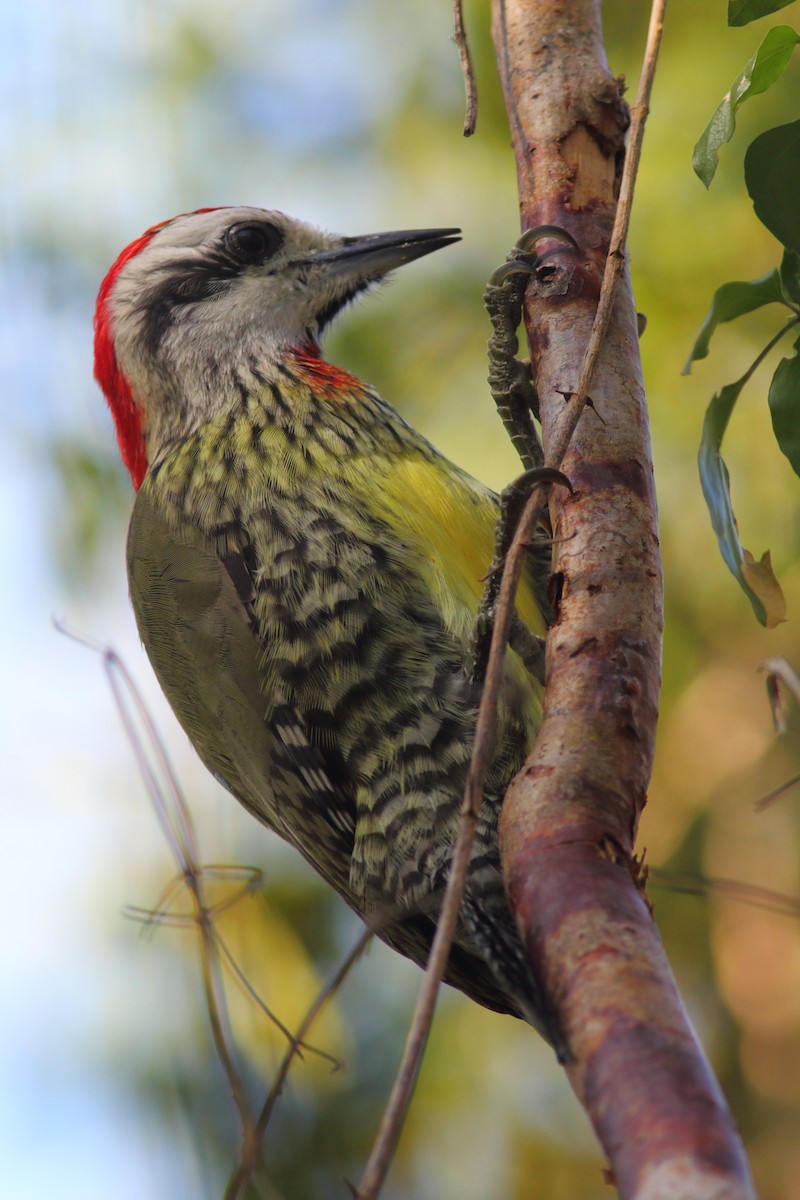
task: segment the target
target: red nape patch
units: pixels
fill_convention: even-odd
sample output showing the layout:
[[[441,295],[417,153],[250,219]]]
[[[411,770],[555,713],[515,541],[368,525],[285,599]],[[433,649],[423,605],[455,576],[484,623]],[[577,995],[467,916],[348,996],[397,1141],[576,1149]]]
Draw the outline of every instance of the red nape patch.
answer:
[[[361,381],[345,370],[329,363],[322,358],[319,347],[314,342],[307,342],[301,346],[293,348],[290,352],[301,374],[311,385],[322,389],[327,393],[340,390],[364,387]]]
[[[122,459],[131,476],[135,489],[139,489],[147,471],[146,452],[140,412],[134,401],[130,385],[120,369],[116,357],[110,322],[109,300],[116,280],[126,264],[146,247],[157,232],[179,218],[174,217],[152,226],[122,251],[109,270],[99,290],[94,319],[94,375],[106,398],[114,420]],[[202,208],[194,211],[199,214],[218,210],[215,208]],[[183,213],[178,216],[194,215],[194,213]]]
[[[122,373],[117,362],[110,322],[109,300],[114,284],[125,265],[145,248],[165,222],[149,229],[123,250],[105,276],[98,294],[94,322],[94,375],[106,398],[114,420],[122,459],[131,476],[135,489],[139,490],[147,469],[145,445],[142,430],[140,413],[134,402],[129,382]]]

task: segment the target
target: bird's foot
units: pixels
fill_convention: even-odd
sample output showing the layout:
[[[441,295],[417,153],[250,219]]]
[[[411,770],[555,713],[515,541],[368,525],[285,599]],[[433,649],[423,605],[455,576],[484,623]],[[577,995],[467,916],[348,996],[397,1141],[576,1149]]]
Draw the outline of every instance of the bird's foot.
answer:
[[[500,495],[500,508],[496,529],[493,561],[485,578],[483,594],[479,605],[473,643],[471,678],[482,682],[488,663],[505,560],[531,493],[536,486],[559,484],[573,491],[570,481],[563,473],[555,469],[538,466],[527,470],[509,484]],[[533,676],[543,682],[544,672],[544,639],[533,635],[515,611],[509,633],[509,644],[521,657]]]
[[[528,283],[542,270],[544,256],[536,253],[536,243],[546,238],[563,241],[577,249],[577,244],[568,232],[556,226],[542,225],[526,231],[513,247],[506,260],[491,276],[484,293],[484,303],[492,323],[493,331],[488,343],[489,370],[488,375],[489,386],[499,414],[526,470],[541,467],[544,453],[532,417],[538,417],[538,397],[529,361],[516,358],[519,347],[517,332],[522,319],[524,298]]]

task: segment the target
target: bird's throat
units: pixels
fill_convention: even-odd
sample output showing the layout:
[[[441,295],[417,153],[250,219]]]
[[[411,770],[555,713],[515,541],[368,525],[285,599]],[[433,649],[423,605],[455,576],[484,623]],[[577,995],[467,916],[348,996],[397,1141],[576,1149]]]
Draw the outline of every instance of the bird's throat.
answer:
[[[290,350],[291,363],[305,382],[314,388],[323,390],[328,395],[332,395],[336,392],[350,392],[354,389],[363,390],[363,385],[360,380],[344,369],[329,363],[322,356],[319,346],[312,340]]]

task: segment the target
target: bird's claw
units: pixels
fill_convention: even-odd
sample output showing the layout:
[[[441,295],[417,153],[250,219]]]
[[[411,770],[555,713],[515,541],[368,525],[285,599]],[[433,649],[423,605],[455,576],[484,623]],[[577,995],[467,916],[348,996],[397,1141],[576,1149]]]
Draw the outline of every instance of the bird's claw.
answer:
[[[490,288],[503,289],[511,276],[518,275],[532,276],[535,272],[534,265],[522,259],[510,257],[493,272],[489,279],[487,290]]]
[[[568,231],[559,226],[544,224],[532,228],[524,232],[515,244],[515,250],[524,254],[529,255],[536,243],[547,238],[561,241],[572,246],[575,250],[579,250],[578,243]]]
[[[574,489],[568,477],[560,469],[544,466],[538,467],[526,470],[508,484],[501,494],[501,498],[504,502],[508,498],[523,496],[526,500],[535,486],[542,485],[552,485],[563,486],[574,496]]]
[[[504,262],[491,275],[484,293],[484,302],[492,322],[493,332],[489,342],[489,385],[500,417],[526,469],[540,468],[544,460],[542,449],[531,414],[538,417],[538,397],[529,362],[516,358],[519,346],[517,331],[522,318],[525,293],[530,279],[535,277],[551,250],[546,250],[540,256],[536,252],[537,243],[546,239],[560,241],[578,249],[575,239],[565,230],[553,225],[540,225],[530,229],[521,235]]]
[[[505,560],[517,529],[526,503],[536,486],[564,486],[574,495],[572,483],[562,471],[550,467],[538,466],[527,470],[506,486],[500,496],[500,509],[496,528],[494,558],[484,580],[484,590],[478,610],[474,639],[471,675],[473,679],[482,680],[487,666],[493,633],[497,603]],[[509,634],[509,645],[522,658],[531,674],[542,682],[544,681],[544,642],[530,631],[515,612]]]

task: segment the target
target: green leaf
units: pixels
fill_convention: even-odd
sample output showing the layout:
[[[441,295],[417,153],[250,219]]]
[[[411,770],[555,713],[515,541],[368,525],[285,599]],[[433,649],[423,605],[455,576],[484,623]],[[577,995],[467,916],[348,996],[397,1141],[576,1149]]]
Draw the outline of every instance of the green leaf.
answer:
[[[734,383],[726,385],[712,399],[706,411],[698,458],[702,489],[724,561],[734,575],[740,577],[739,565],[742,558],[742,548],[739,541],[737,527],[731,504],[728,470],[720,454],[721,443],[737,399],[746,381],[745,376]]]
[[[783,25],[770,29],[756,52],[733,82],[694,148],[692,160],[693,169],[706,187],[710,186],[717,168],[720,147],[732,138],[735,128],[735,115],[741,104],[751,96],[765,92],[779,78],[789,61],[793,50],[800,40],[800,36],[790,27]]]
[[[800,253],[800,120],[768,130],[757,137],[747,150],[745,157],[745,181],[757,215],[770,232],[785,246]]]
[[[728,25],[736,27],[743,26],[766,15],[786,7],[793,0],[729,0],[728,9]]]
[[[708,356],[710,340],[718,325],[773,302],[786,303],[778,270],[774,269],[766,275],[751,281],[735,281],[724,284],[715,292],[710,309],[706,316],[682,373],[689,374],[692,362]]]
[[[793,305],[800,305],[800,255],[791,250],[785,250],[780,269],[780,277],[783,294],[787,302]]]
[[[785,619],[785,604],[780,587],[772,571],[768,551],[758,563],[741,545],[731,500],[729,474],[720,453],[722,440],[739,394],[750,376],[750,371],[739,380],[722,388],[713,398],[706,411],[698,459],[702,489],[724,561],[749,599],[757,619],[766,627],[772,627]]]
[[[798,354],[800,343],[795,346],[795,353],[789,358],[783,358],[777,367],[770,386],[768,398],[774,433],[780,449],[788,459],[795,473],[800,476],[800,354]]]

